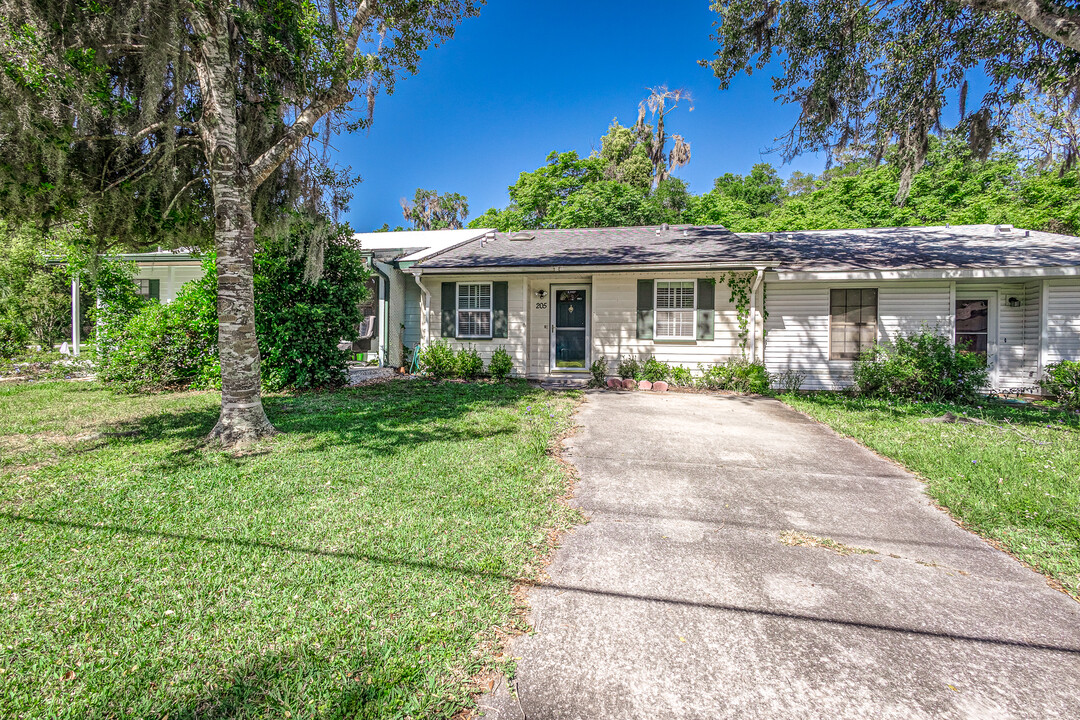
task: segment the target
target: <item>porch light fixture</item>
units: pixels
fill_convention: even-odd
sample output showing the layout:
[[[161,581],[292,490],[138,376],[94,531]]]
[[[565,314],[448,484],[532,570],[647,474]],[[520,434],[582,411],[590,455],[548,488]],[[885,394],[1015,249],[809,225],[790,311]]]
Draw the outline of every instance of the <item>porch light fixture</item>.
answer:
[[[1008,303],[1010,307],[1021,307],[1021,301],[1016,297],[1008,297]]]
[[[547,290],[541,289],[538,290],[534,292],[535,296],[542,299],[543,298],[547,296]]]

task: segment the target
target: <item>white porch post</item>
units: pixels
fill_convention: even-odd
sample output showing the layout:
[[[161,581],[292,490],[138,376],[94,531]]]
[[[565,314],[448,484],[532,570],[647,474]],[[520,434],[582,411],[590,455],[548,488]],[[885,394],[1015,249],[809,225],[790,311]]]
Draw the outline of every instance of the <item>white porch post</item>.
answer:
[[[77,357],[80,353],[81,333],[80,318],[81,314],[80,291],[81,290],[79,278],[77,276],[72,279],[71,292],[72,330],[71,336],[72,342],[72,354]]]

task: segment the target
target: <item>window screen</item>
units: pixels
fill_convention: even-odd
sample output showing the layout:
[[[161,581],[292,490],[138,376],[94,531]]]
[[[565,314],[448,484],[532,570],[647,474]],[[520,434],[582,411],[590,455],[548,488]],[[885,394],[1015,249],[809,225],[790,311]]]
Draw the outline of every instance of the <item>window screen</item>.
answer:
[[[656,281],[656,338],[667,338],[693,339],[695,335],[695,281]]]
[[[869,348],[876,341],[877,307],[877,289],[832,289],[830,293],[830,359],[855,359],[863,351]]]

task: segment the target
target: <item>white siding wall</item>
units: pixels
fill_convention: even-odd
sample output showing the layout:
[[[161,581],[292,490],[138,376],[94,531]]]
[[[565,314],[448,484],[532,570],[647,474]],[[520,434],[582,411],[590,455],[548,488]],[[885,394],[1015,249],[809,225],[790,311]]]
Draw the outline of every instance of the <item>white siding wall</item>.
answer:
[[[705,277],[718,277],[718,273],[612,273],[593,275],[592,338],[593,359],[606,355],[612,372],[621,358],[633,356],[642,359],[651,356],[670,364],[684,366],[697,373],[697,364],[712,365],[743,354],[739,346],[737,313],[734,304],[729,302],[731,290],[719,281],[713,286],[715,311],[713,340],[670,341],[637,339],[637,280],[642,279],[697,279]]]
[[[202,277],[204,273],[201,264],[197,261],[190,261],[182,264],[148,263],[140,265],[134,279],[156,279],[160,281],[159,292],[159,298],[162,303],[174,301],[180,289],[185,283]]]
[[[1031,280],[1024,284],[1023,306],[1024,314],[1024,336],[1027,370],[1032,373],[1031,378],[1025,385],[1032,386],[1042,376],[1040,352],[1041,335],[1040,326],[1042,314],[1041,309],[1043,286],[1043,280]]]
[[[1056,279],[1047,281],[1046,358],[1047,364],[1063,360],[1080,361],[1080,279]]]
[[[914,332],[923,327],[949,332],[952,316],[950,283],[941,281],[839,282],[767,282],[766,322],[765,361],[770,372],[797,371],[806,375],[804,389],[835,389],[851,384],[852,361],[829,360],[829,292],[833,287],[878,288],[878,342],[888,342],[899,332]]]
[[[445,277],[424,277],[423,282],[429,292],[430,306],[428,314],[429,342],[441,340],[441,282],[485,282],[508,281],[508,338],[458,340],[451,338],[446,338],[455,350],[471,346],[476,348],[485,363],[489,363],[492,353],[501,346],[510,354],[514,364],[513,375],[522,376],[527,365],[526,348],[526,330],[524,300],[526,281],[524,277],[493,274]],[[417,321],[413,326],[406,320],[407,330],[420,325],[418,316]]]
[[[1031,347],[1027,346],[1026,317],[1027,313],[1024,306],[1014,307],[1009,305],[1008,298],[1015,298],[1023,303],[1025,289],[1022,283],[1013,284],[995,284],[984,287],[997,291],[997,350],[994,362],[996,377],[994,383],[997,388],[1018,388],[1034,385],[1034,376],[1037,371],[1037,359],[1038,347],[1037,343]],[[957,288],[967,288],[969,285],[957,283]]]

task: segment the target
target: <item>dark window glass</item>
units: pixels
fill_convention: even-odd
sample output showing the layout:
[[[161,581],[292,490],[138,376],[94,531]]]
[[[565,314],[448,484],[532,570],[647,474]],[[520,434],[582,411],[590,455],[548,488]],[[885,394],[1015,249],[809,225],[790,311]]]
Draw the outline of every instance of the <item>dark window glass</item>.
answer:
[[[964,299],[957,300],[955,310],[956,314],[955,325],[957,347],[964,350],[986,356],[988,351],[989,303],[988,299]]]
[[[832,289],[830,293],[830,359],[854,359],[876,341],[877,305],[877,289]]]

